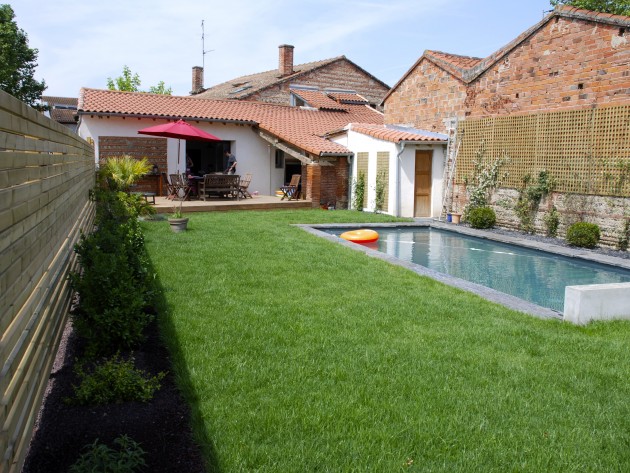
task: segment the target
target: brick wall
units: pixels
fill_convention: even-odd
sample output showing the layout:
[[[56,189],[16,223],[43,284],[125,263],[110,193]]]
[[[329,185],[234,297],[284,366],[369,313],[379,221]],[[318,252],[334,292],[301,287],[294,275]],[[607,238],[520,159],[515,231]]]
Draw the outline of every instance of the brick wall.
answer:
[[[463,82],[437,66],[425,58],[421,61],[413,72],[398,87],[387,99],[385,106],[385,123],[390,124],[409,124],[421,129],[436,131],[445,131],[444,120],[457,116],[463,119],[465,115],[466,87]]]
[[[370,103],[379,104],[389,90],[364,72],[345,60],[340,60],[314,71],[299,78],[296,82],[301,85],[314,86],[321,88],[340,88],[353,90],[368,99]],[[287,82],[263,91],[248,98],[251,101],[261,101],[280,104],[290,104],[290,92],[289,88],[290,82]]]
[[[158,165],[158,174],[164,172],[168,172],[167,165],[167,138],[161,138],[119,137],[117,136],[99,136],[99,163],[103,163],[107,159],[111,157],[118,157],[124,155],[129,155],[135,158],[140,159],[146,157],[151,165]],[[154,192],[159,195],[159,177],[149,176],[138,181],[135,190],[139,192]]]
[[[453,76],[424,58],[409,75],[387,99],[385,106],[385,123],[403,123],[430,130],[445,131],[444,119],[455,115],[460,118],[585,108],[610,104],[628,103],[630,99],[630,31],[626,28],[573,18],[555,16],[490,67],[468,85]]]
[[[335,166],[336,186],[336,200],[335,207],[338,209],[348,209],[349,205],[348,201],[349,185],[349,169],[348,158],[344,157],[339,157]]]
[[[306,195],[306,199],[310,199],[314,208],[319,206],[321,194],[321,171],[322,167],[318,164],[309,164],[302,167],[306,169],[306,190],[303,189]]]
[[[531,113],[564,109],[578,109],[630,101],[630,32],[626,31],[621,34],[618,26],[608,25],[560,17],[555,17],[534,35],[520,45],[471,84],[469,94],[471,98],[467,108],[468,116],[475,117],[516,113]]]

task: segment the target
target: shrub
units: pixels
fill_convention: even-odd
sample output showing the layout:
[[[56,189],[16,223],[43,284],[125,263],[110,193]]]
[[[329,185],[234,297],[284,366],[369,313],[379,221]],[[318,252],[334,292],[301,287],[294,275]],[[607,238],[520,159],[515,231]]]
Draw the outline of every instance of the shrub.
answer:
[[[85,339],[87,355],[112,353],[120,349],[128,348],[141,341],[145,328],[153,318],[145,313],[145,308],[150,304],[154,290],[144,243],[144,238],[137,220],[137,214],[128,203],[126,194],[99,190],[95,192],[97,210],[95,219],[96,231],[88,235],[82,235],[80,242],[75,247],[81,270],[70,275],[72,286],[79,295],[79,304],[72,314],[78,334]]]
[[[560,221],[560,215],[556,208],[552,206],[552,208],[543,218],[545,224],[546,230],[546,235],[550,237],[556,237]]]
[[[91,473],[95,472],[104,473],[133,473],[139,471],[139,467],[146,467],[145,459],[143,458],[146,452],[141,448],[137,442],[125,435],[122,435],[113,441],[119,448],[115,450],[100,442],[97,438],[94,443],[87,446],[87,451],[81,455],[77,461],[70,468],[69,473]]]
[[[353,183],[354,192],[353,207],[355,210],[362,211],[364,206],[363,204],[365,195],[365,175],[363,172],[359,172],[357,179]]]
[[[160,383],[166,374],[162,372],[153,377],[149,377],[143,372],[134,367],[134,359],[122,360],[118,354],[110,359],[95,365],[91,373],[86,373],[81,364],[77,364],[75,371],[80,380],[80,384],[74,387],[74,398],[67,399],[68,403],[84,405],[96,405],[114,403],[120,403],[130,401],[147,402],[151,400],[154,394],[160,387]]]
[[[99,179],[107,184],[111,190],[115,190],[128,191],[143,175],[148,173],[151,168],[147,158],[143,158],[139,160],[128,155],[124,155],[119,157],[109,157],[99,170]]]
[[[470,223],[473,228],[482,229],[492,228],[496,222],[496,215],[493,209],[489,207],[477,207],[470,210],[468,214],[468,219]]]
[[[152,318],[144,312],[147,302],[146,295],[141,288],[139,277],[133,273],[139,271],[138,264],[131,260],[128,252],[120,240],[120,234],[101,228],[97,232],[82,238],[76,249],[83,270],[70,276],[73,289],[79,293],[79,303],[73,314],[73,320],[78,333],[86,342],[86,350],[89,355],[110,353],[122,348],[129,348],[142,340],[144,330]]]
[[[629,246],[630,238],[630,219],[626,218],[623,226],[618,238],[617,248],[621,251],[627,251]]]
[[[376,178],[375,195],[375,207],[374,209],[375,213],[382,212],[385,201],[385,194],[387,187],[386,174],[382,171],[377,174]]]
[[[584,222],[579,222],[572,225],[568,228],[566,238],[569,244],[579,247],[592,248],[596,246],[600,239],[600,228],[595,224]]]

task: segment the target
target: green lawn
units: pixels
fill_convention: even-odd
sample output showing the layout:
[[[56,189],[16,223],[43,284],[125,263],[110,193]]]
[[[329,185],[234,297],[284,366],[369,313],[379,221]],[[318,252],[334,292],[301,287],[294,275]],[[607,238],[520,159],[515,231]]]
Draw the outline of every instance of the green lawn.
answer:
[[[203,445],[210,472],[338,472],[455,471],[630,472],[630,322],[600,323],[580,327],[521,314],[306,233],[290,223],[360,222],[388,220],[370,213],[313,211],[192,214],[186,234],[171,234],[166,221],[144,223],[148,249],[164,291],[162,326],[174,359],[176,375],[192,408],[197,438]]]

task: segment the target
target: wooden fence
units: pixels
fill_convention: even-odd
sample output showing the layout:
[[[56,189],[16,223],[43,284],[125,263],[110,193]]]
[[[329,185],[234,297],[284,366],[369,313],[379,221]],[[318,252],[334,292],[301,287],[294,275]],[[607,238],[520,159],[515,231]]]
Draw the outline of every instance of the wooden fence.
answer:
[[[76,260],[73,250],[82,230],[88,228],[92,221],[95,206],[89,201],[89,192],[94,186],[95,166],[93,148],[74,133],[0,90],[0,429],[0,472],[19,472],[23,464],[36,418],[69,309],[70,292],[67,275],[69,271],[76,268]]]
[[[466,120],[460,123],[458,131],[462,139],[457,159],[455,183],[462,184],[467,177],[472,177],[474,160],[481,147],[486,147],[483,158],[486,163],[504,156],[510,160],[501,170],[510,173],[501,187],[520,189],[524,178],[528,173],[535,179],[540,171],[545,170],[558,182],[554,190],[562,193],[607,196],[630,196],[630,105],[623,105],[580,110],[563,111],[537,114],[494,117],[482,119]]]

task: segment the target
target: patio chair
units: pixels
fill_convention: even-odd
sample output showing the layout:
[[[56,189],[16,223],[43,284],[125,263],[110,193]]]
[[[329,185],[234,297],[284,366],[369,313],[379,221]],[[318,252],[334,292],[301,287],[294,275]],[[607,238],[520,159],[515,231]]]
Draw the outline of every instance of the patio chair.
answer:
[[[248,192],[248,188],[251,182],[252,178],[252,174],[248,172],[248,174],[244,175],[246,176],[240,180],[239,184],[239,188],[238,192],[240,197],[247,198],[247,197],[252,198],[252,195]]]
[[[163,186],[166,190],[166,193],[167,199],[173,199],[175,195],[175,192],[174,187],[169,180],[167,174],[163,172],[161,174],[163,182]]]
[[[186,180],[185,177],[179,174],[170,174],[170,179],[173,186],[174,194],[173,199],[187,200],[191,189]]]
[[[287,185],[279,187],[283,195],[282,195],[281,201],[285,199],[289,200],[299,200],[299,192],[298,188],[301,176],[300,174],[293,174],[290,183]]]

